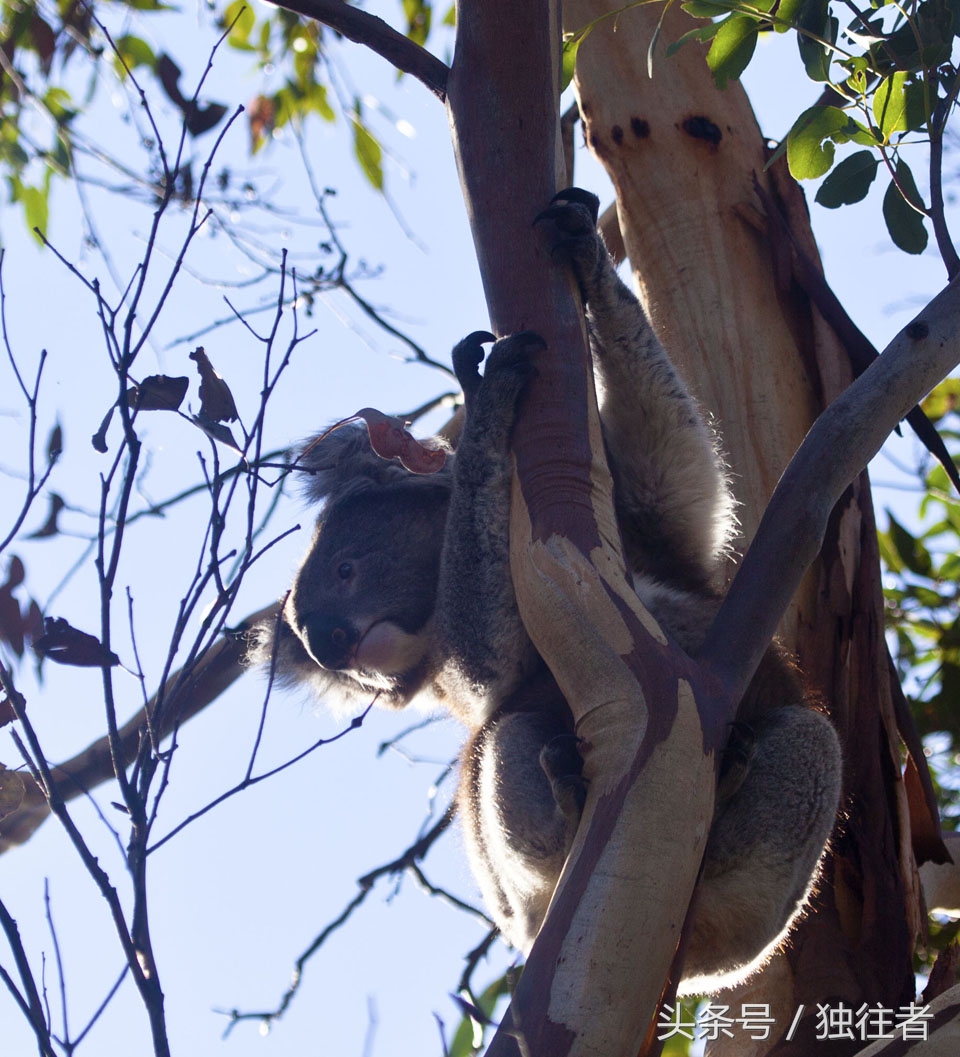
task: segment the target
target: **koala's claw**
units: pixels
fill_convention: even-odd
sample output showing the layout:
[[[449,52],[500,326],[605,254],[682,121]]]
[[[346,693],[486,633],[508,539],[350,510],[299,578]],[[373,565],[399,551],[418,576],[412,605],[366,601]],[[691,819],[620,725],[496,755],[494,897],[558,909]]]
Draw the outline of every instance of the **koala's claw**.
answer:
[[[453,369],[465,395],[475,392],[481,381],[478,368],[483,361],[485,354],[483,344],[497,341],[495,335],[485,331],[475,331],[459,342],[454,348],[452,354]]]
[[[534,224],[547,220],[553,221],[559,229],[568,234],[581,236],[595,232],[599,214],[599,198],[590,192],[574,187],[559,192],[552,198],[549,206],[535,217]]]
[[[560,201],[576,202],[589,208],[593,216],[595,223],[599,215],[599,197],[593,193],[577,187],[572,186],[559,191],[551,200],[551,205]]]

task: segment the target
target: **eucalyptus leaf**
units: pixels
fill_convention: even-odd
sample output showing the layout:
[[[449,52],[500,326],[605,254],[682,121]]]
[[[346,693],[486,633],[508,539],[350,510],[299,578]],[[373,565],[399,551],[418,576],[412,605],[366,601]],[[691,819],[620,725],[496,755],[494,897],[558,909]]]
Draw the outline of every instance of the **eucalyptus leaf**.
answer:
[[[830,68],[835,53],[825,42],[835,45],[839,30],[839,21],[829,14],[829,0],[805,0],[797,16],[797,37],[798,47],[808,78],[818,82],[824,82],[830,80]]]
[[[700,18],[716,18],[730,13],[734,2],[724,2],[724,0],[689,0],[681,5],[682,10],[693,17]]]
[[[713,39],[723,23],[711,22],[688,31],[675,41],[669,44],[664,53],[669,58],[687,43],[694,40],[703,43]]]
[[[787,157],[791,174],[797,179],[817,178],[830,170],[836,151],[831,137],[845,127],[848,120],[847,115],[836,107],[826,106],[816,106],[808,109],[797,119],[787,136]]]
[[[724,89],[730,80],[737,80],[750,62],[756,46],[759,30],[759,24],[754,18],[740,14],[733,14],[722,23],[708,51],[706,59],[718,88]]]
[[[777,21],[774,26],[776,32],[782,33],[796,27],[800,13],[804,5],[804,0],[782,0],[777,8]]]
[[[353,119],[354,141],[354,153],[367,179],[376,190],[382,191],[384,187],[384,176],[382,162],[382,149],[378,141],[363,123],[359,112],[355,112]]]
[[[831,171],[816,194],[816,202],[827,208],[836,208],[842,205],[852,204],[865,198],[876,176],[880,159],[871,150],[861,150],[846,158]]]
[[[904,71],[895,71],[880,82],[873,95],[873,109],[875,122],[882,132],[885,142],[889,142],[891,136],[895,133],[921,129],[926,123],[923,83]]]
[[[901,160],[896,165],[897,182],[891,181],[884,196],[883,205],[883,216],[893,242],[901,249],[908,253],[921,254],[927,246],[928,235],[924,222],[924,215],[917,210],[924,207],[911,171],[906,163]],[[909,198],[909,202],[905,199],[904,194]]]
[[[920,541],[915,537],[887,510],[889,522],[889,535],[898,555],[906,568],[919,575],[928,575],[932,567],[932,560],[930,554]]]

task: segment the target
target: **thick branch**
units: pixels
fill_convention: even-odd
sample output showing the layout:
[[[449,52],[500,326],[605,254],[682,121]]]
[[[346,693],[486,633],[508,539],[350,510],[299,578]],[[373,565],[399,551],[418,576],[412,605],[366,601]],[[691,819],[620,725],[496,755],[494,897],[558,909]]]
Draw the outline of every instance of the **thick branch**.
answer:
[[[692,693],[689,659],[666,644],[625,579],[580,314],[571,278],[552,259],[532,221],[556,189],[559,43],[556,0],[459,0],[456,51],[449,82],[448,102],[456,152],[494,331],[501,335],[531,328],[543,334],[548,350],[537,358],[538,375],[528,387],[512,438],[517,470],[511,505],[511,565],[521,619],[570,704],[583,744],[589,790],[585,815],[546,920],[528,959],[507,1017],[487,1051],[490,1057],[550,1057],[601,1052],[619,1056],[640,1052],[678,945],[676,924],[683,920],[696,877],[714,792],[713,723],[706,734]]]
[[[242,635],[229,635],[216,643],[181,684],[182,670],[171,675],[164,689],[164,720],[161,729],[152,731],[158,741],[168,734],[175,723],[179,724],[194,716],[218,697],[244,672],[243,659],[246,648]],[[98,785],[114,777],[108,737],[103,736],[68,761],[50,768],[59,795],[65,802],[85,794]],[[50,808],[40,788],[28,775],[24,774],[25,796],[20,808],[0,823],[0,854],[27,841],[50,814]],[[152,714],[158,695],[153,696],[144,710],[119,729],[121,758],[125,766],[133,762],[147,733],[146,714]],[[276,604],[254,613],[243,622],[248,627],[276,616]]]
[[[397,31],[382,19],[339,0],[281,0],[278,6],[327,25],[349,39],[370,48],[398,69],[415,77],[442,100],[445,100],[448,67],[431,53]]]
[[[804,573],[820,550],[830,513],[852,480],[875,454],[897,424],[960,360],[960,338],[956,335],[960,313],[960,282],[954,282],[938,295],[891,343],[883,353],[816,421],[777,485],[756,535],[699,655],[739,697],[747,681],[742,673],[754,671]]]

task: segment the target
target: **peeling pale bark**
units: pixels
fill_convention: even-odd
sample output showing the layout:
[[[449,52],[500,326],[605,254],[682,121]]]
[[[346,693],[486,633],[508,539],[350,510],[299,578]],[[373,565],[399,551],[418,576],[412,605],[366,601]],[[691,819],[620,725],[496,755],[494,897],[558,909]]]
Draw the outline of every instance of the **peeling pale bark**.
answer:
[[[850,384],[851,374],[843,347],[791,277],[790,241],[770,238],[753,186],[755,176],[780,209],[793,236],[811,260],[818,260],[801,192],[779,166],[765,172],[764,142],[739,83],[717,92],[698,45],[689,44],[667,60],[664,47],[694,24],[675,7],[667,13],[650,81],[645,56],[662,7],[650,4],[601,22],[579,49],[577,83],[588,142],[605,166],[617,190],[624,241],[653,323],[694,391],[718,420],[739,500],[744,547],[750,542],[780,474],[821,409]],[[820,561],[806,578],[781,628],[812,685],[827,703],[846,747],[846,802],[849,820],[838,836],[817,912],[804,923],[790,951],[757,982],[727,1001],[770,1001],[781,1034],[800,1003],[880,1001],[893,1007],[912,992],[910,952],[921,916],[885,644],[873,515],[865,473],[851,485],[829,520]],[[564,28],[572,31],[621,6],[617,0],[566,0]],[[855,1044],[811,1042],[808,1022],[801,1037],[823,1057],[854,1051]],[[710,1044],[713,1057],[745,1053],[742,1037]],[[748,1052],[772,1052],[770,1042]]]

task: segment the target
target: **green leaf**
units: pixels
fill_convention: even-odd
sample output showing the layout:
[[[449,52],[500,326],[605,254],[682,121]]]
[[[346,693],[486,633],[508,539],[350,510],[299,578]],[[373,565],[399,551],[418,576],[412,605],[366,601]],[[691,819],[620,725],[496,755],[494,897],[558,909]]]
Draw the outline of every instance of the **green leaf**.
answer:
[[[483,1045],[483,1024],[469,1014],[465,1013],[454,1035],[449,1048],[449,1057],[472,1057]],[[510,994],[511,986],[511,977],[515,977],[515,973],[509,972],[488,986],[476,1000],[476,1006],[489,1024],[499,999]]]
[[[936,423],[947,414],[960,408],[960,378],[948,378],[937,385],[932,391],[921,403],[921,408],[930,420]]]
[[[831,106],[813,106],[804,111],[797,119],[787,135],[787,154],[789,169],[796,179],[809,179],[824,175],[832,166],[835,154],[834,145],[853,142],[866,146],[876,146],[878,141],[874,134],[839,108]]]
[[[249,39],[255,24],[256,18],[252,6],[252,0],[234,0],[227,7],[223,15],[223,25],[228,28],[228,41],[231,46],[239,50],[255,50]]]
[[[860,201],[866,196],[872,183],[875,179],[880,159],[870,150],[861,150],[844,159],[827,177],[816,194],[816,202],[827,208],[835,208]]]
[[[829,15],[829,0],[805,0],[797,17],[798,32],[797,37],[798,47],[808,78],[818,82],[830,81],[830,68],[834,53],[832,49],[809,35],[812,34],[834,45],[839,31],[839,23],[837,19]]]
[[[929,553],[920,541],[895,519],[891,512],[887,510],[889,525],[888,536],[904,566],[910,571],[920,576],[928,576],[932,567],[932,561]]]
[[[304,106],[329,122],[336,122],[336,115],[329,103],[326,86],[318,83],[314,83],[304,97]]]
[[[421,46],[425,45],[430,29],[432,17],[432,5],[424,0],[403,0],[403,9],[406,22],[406,36],[413,41]]]
[[[878,537],[879,553],[881,560],[888,570],[896,574],[901,574],[903,570],[903,565],[887,533],[878,531]],[[889,598],[893,592],[888,590],[886,593]]]
[[[681,4],[682,10],[693,17],[700,18],[716,18],[730,13],[735,0],[726,1],[722,0],[689,0]]]
[[[72,166],[70,149],[67,143],[62,136],[58,136],[52,153],[47,156],[46,161],[49,166],[59,175],[65,177],[69,176]]]
[[[784,33],[796,26],[800,12],[803,8],[804,0],[782,0],[777,9],[777,21],[774,26],[777,33]]]
[[[620,14],[620,8],[602,14],[577,30],[564,34],[561,53],[561,91],[565,89],[571,82],[574,76],[577,53],[580,45],[589,35],[596,26],[608,18]]]
[[[946,580],[954,581],[960,576],[960,554],[953,554],[946,557],[941,567],[940,574]]]
[[[315,43],[305,34],[295,38],[293,49],[293,68],[298,87],[303,91],[308,91],[316,81],[315,74],[318,58],[318,51]]]
[[[116,52],[113,58],[114,67],[118,76],[122,79],[126,77],[129,70],[142,66],[147,66],[151,68],[155,65],[156,57],[152,49],[147,42],[140,38],[132,35],[124,35],[115,39]]]
[[[571,83],[575,73],[577,53],[583,37],[575,34],[564,35],[561,51],[561,78],[560,91],[564,91]]]
[[[42,245],[42,240],[36,230],[42,233],[46,232],[49,217],[48,200],[48,187],[27,187],[21,185],[18,197],[23,207],[28,229]]]
[[[354,133],[354,153],[364,173],[371,184],[377,191],[382,191],[384,186],[384,177],[382,165],[382,148],[377,140],[363,123],[358,104],[352,117]]]
[[[881,81],[874,92],[873,103],[874,118],[883,135],[885,144],[894,133],[921,129],[927,123],[924,105],[924,89],[921,81],[912,80],[908,83],[908,74],[904,71],[896,71]]]
[[[846,85],[851,92],[861,96],[865,95],[869,84],[875,75],[871,69],[866,56],[854,56],[848,59],[841,60],[838,64],[848,71],[848,76],[846,80]]]
[[[882,207],[884,219],[893,242],[901,249],[908,253],[919,254],[925,249],[928,241],[928,235],[924,222],[924,215],[917,210],[924,208],[911,171],[906,163],[899,159],[896,166],[897,182],[891,181],[885,194]],[[903,196],[909,197],[909,203]]]
[[[263,61],[269,61],[269,46],[272,26],[270,20],[264,20],[261,25],[257,49],[259,52]]]
[[[881,49],[874,51],[880,71],[894,66],[898,69],[914,72],[929,70],[950,61],[955,24],[951,8],[940,0],[924,0],[916,8],[910,21],[903,24],[887,37]]]
[[[814,106],[805,111],[796,121],[787,136],[787,155],[790,172],[797,179],[808,179],[818,177],[829,171],[833,163],[835,149],[831,137],[845,127],[848,120],[847,115],[837,108],[829,106]]]
[[[668,58],[674,54],[687,43],[694,40],[703,43],[713,38],[722,26],[721,22],[712,22],[685,32],[681,37],[667,46],[665,53]]]
[[[725,20],[721,25],[706,56],[707,63],[713,73],[715,82],[719,89],[724,89],[729,81],[739,79],[753,55],[755,49],[759,31],[759,24],[754,18],[740,14],[734,14]]]
[[[60,127],[67,126],[77,115],[78,111],[68,105],[72,102],[70,95],[65,89],[58,87],[50,87],[43,96],[43,104]]]

